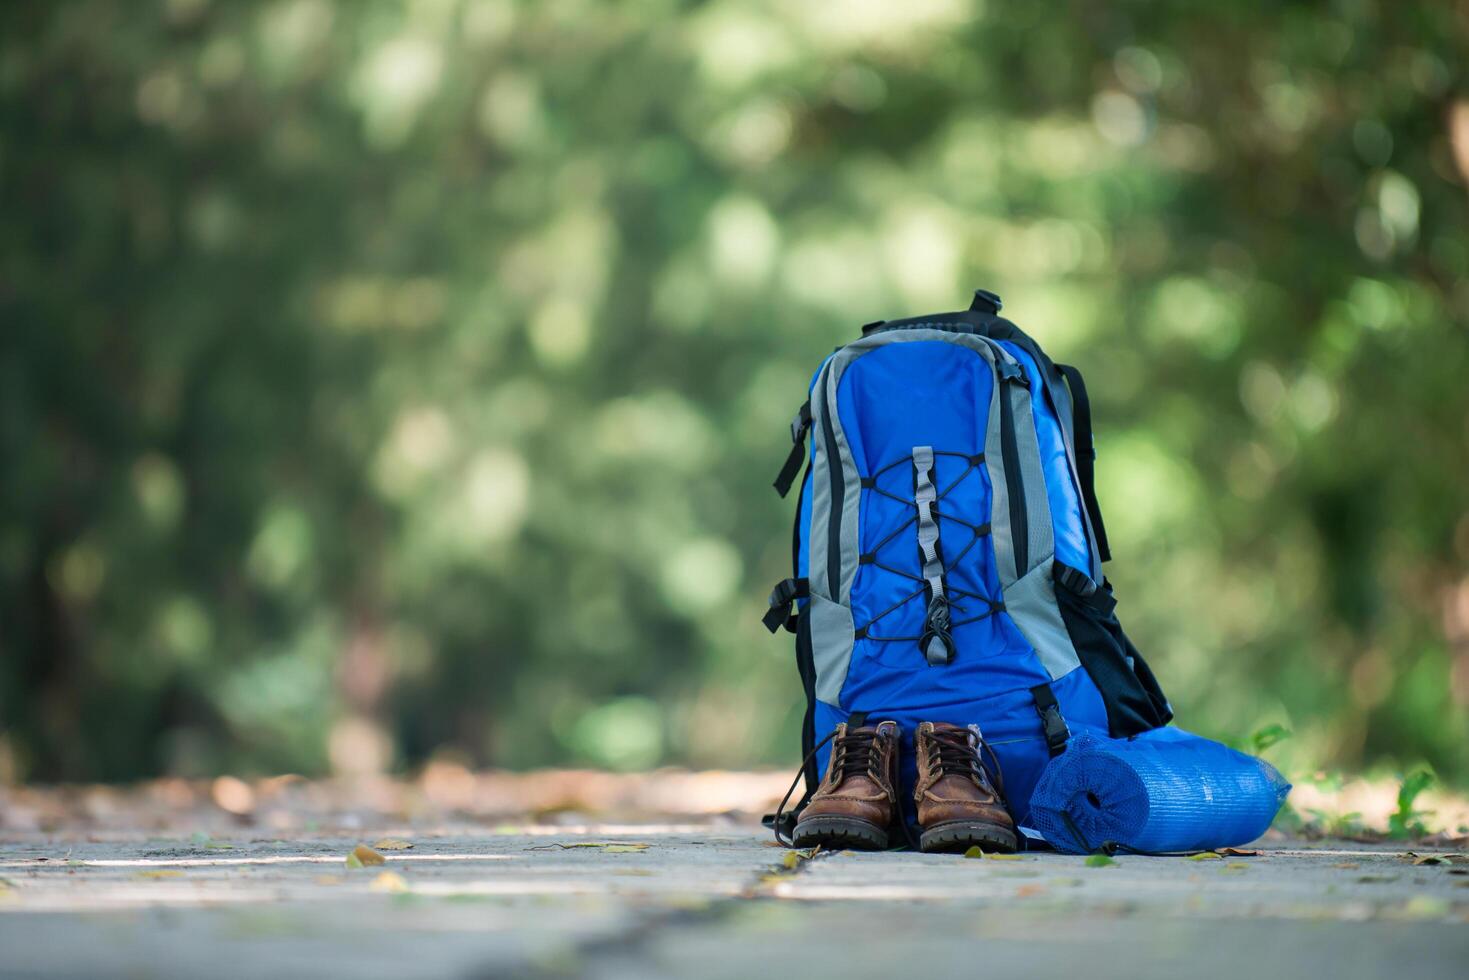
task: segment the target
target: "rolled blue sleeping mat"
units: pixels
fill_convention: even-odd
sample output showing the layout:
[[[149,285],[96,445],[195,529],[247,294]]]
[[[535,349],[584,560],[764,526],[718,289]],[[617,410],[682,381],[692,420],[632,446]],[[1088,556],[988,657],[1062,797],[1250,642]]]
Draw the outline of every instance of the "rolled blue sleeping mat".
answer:
[[[1112,847],[1146,853],[1178,853],[1241,845],[1257,839],[1267,830],[1292,787],[1270,763],[1176,728],[1164,727],[1125,740],[1074,732],[1064,752],[1050,760],[1040,776],[1031,799],[1029,822],[1059,852],[1081,854]]]

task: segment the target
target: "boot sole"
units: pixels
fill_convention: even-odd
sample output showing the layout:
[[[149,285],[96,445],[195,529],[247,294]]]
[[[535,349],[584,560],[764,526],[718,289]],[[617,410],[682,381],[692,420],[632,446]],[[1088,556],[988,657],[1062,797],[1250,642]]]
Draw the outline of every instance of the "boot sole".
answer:
[[[964,851],[973,846],[1004,853],[1016,852],[1018,842],[1014,832],[1000,825],[985,822],[955,821],[934,826],[923,831],[920,836],[920,849],[924,852]]]
[[[798,848],[820,846],[869,850],[882,850],[888,848],[888,835],[886,831],[861,819],[833,816],[814,816],[798,822],[793,833],[793,845]]]

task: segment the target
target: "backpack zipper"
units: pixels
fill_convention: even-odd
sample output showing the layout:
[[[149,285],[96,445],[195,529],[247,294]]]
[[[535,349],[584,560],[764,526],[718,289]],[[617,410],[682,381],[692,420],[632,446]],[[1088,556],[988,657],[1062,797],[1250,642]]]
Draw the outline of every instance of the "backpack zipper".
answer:
[[[1012,548],[1014,555],[1017,580],[1025,575],[1028,569],[1028,512],[1013,410],[1008,383],[1015,383],[1028,390],[1030,382],[1017,362],[996,359],[996,374],[1001,387],[999,400],[1001,417],[1000,422],[1001,447],[1005,470],[1010,517]],[[1004,356],[1002,349],[995,345],[996,354]]]
[[[844,510],[844,476],[841,456],[834,429],[831,402],[827,395],[832,387],[829,368],[821,384],[823,436],[826,450],[832,503],[832,515],[829,523],[827,573],[828,595],[832,601],[840,602],[839,592],[841,569],[841,534]]]

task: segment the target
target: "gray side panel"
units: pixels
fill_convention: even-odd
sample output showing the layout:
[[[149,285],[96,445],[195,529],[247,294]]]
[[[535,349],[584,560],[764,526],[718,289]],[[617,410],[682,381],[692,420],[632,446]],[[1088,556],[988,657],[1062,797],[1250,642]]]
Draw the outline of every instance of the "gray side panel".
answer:
[[[840,379],[846,367],[866,350],[848,355],[854,344],[832,357],[831,378],[827,388],[827,410],[833,423],[833,432],[838,448],[843,474],[844,499],[841,503],[842,511],[840,550],[840,566],[835,599],[844,605],[848,605],[859,562],[859,529],[860,475],[843,427],[840,422],[838,407],[838,392]]]
[[[854,626],[851,608],[812,593],[806,613],[810,618],[810,633],[816,678],[815,692],[818,699],[832,705],[840,705],[840,695],[846,679],[854,645]]]
[[[1054,591],[1050,558],[1004,591],[1006,611],[1018,629],[1035,650],[1041,662],[1053,680],[1061,678],[1079,666],[1079,659],[1061,617]]]
[[[812,597],[821,596],[829,599],[827,566],[828,562],[827,535],[833,505],[829,467],[830,463],[824,442],[825,399],[821,397],[831,365],[829,360],[814,384],[811,400],[812,420],[809,438],[815,443],[812,467],[812,494],[811,521],[807,537],[809,589]]]
[[[1002,384],[997,380],[993,386],[989,411],[985,453],[985,465],[990,479],[992,496],[991,519],[991,533],[997,564],[997,573],[1002,589],[1007,589],[1015,579],[1015,554],[1010,521],[1009,488],[1001,445],[1001,415],[999,399],[1004,396]]]
[[[1052,525],[1044,471],[1041,463],[1039,446],[1034,421],[1030,390],[1017,384],[1012,386],[1011,392],[1023,489],[1026,500],[1028,559],[1027,573],[1043,563],[1048,570],[1054,557],[1054,530]]]

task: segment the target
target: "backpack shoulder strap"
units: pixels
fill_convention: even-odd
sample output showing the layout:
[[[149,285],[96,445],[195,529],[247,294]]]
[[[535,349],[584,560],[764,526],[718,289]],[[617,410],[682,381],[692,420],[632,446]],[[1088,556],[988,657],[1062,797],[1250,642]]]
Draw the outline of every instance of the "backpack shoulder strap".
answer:
[[[1104,562],[1112,560],[1107,537],[1095,491],[1095,451],[1089,399],[1085,383],[1080,371],[1073,366],[1059,363],[1055,365],[1065,378],[1073,401],[1073,427],[1077,460],[1077,473],[1085,506],[1095,535],[1099,558]]]

